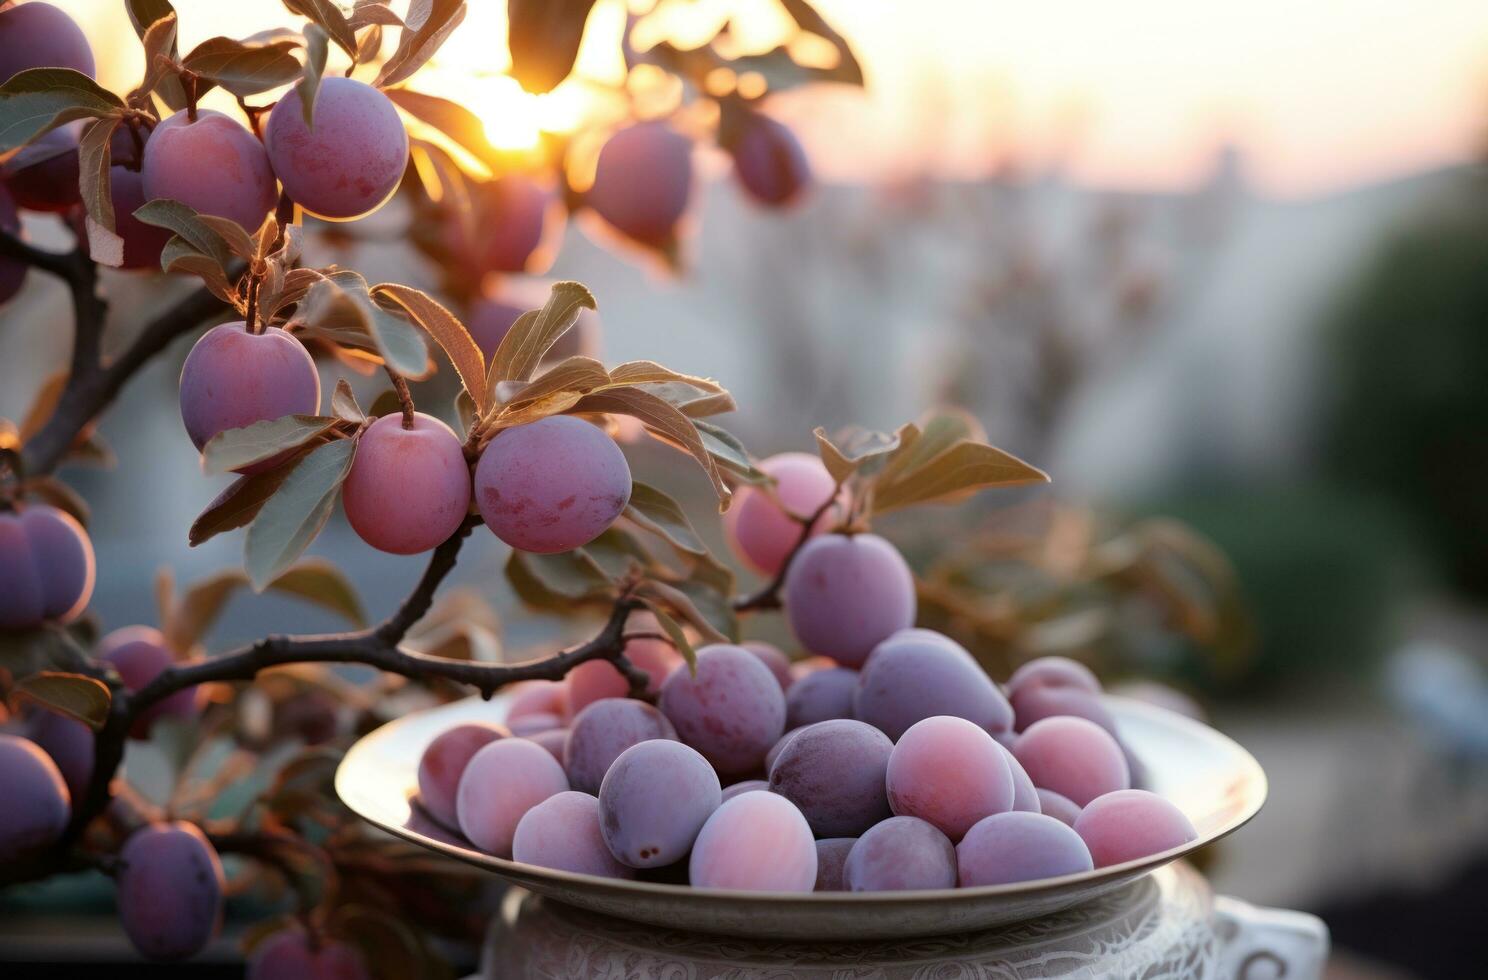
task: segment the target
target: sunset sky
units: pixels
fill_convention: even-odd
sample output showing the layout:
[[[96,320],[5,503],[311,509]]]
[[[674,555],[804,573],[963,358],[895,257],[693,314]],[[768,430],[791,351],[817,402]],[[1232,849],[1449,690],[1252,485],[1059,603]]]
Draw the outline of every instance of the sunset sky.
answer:
[[[1244,151],[1250,178],[1271,194],[1307,195],[1466,160],[1488,141],[1488,4],[1480,0],[1245,0],[1137,0],[1121,5],[1072,0],[1015,3],[979,0],[818,0],[818,6],[854,44],[870,76],[869,92],[795,92],[780,100],[779,114],[799,124],[819,171],[828,179],[870,180],[926,170],[954,177],[977,177],[1009,158],[1037,166],[1057,159],[1076,177],[1120,187],[1181,187],[1200,177],[1217,147],[1232,142]],[[483,118],[497,143],[522,143],[539,127],[564,128],[583,115],[584,95],[576,85],[536,102],[496,75],[505,66],[504,2],[479,0],[438,60],[437,72],[414,85],[460,97]],[[54,0],[79,16],[96,44],[105,81],[126,88],[142,65],[119,0]],[[278,0],[178,0],[185,44],[219,33],[240,35],[285,21]],[[784,17],[769,0],[694,0],[679,27],[702,32],[732,13],[743,41],[767,46],[778,36]],[[614,43],[624,16],[619,0],[601,0],[592,17],[579,69],[590,78],[613,81],[621,71]]]

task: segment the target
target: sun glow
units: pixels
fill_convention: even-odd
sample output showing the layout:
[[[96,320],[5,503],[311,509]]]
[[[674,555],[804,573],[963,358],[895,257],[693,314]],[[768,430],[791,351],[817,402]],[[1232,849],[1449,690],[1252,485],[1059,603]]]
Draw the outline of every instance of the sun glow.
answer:
[[[497,149],[520,152],[537,149],[544,134],[571,134],[596,117],[605,114],[615,86],[624,81],[625,66],[618,52],[618,40],[626,19],[624,3],[602,0],[591,13],[573,74],[553,91],[539,96],[525,91],[515,79],[504,73],[511,67],[507,49],[507,21],[504,3],[469,4],[467,18],[419,76],[419,89],[455,100],[470,109],[481,121],[488,141]]]

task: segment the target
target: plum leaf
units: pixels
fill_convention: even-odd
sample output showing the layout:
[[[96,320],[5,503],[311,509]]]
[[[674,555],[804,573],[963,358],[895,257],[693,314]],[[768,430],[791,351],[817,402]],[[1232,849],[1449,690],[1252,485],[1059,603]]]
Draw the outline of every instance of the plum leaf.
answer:
[[[573,413],[601,413],[627,415],[640,420],[649,434],[686,452],[696,460],[710,480],[722,511],[727,507],[733,493],[724,481],[717,463],[704,443],[696,423],[663,399],[640,388],[625,387],[599,391],[584,396],[573,407]]]
[[[447,309],[425,293],[407,286],[385,282],[371,288],[370,294],[375,301],[390,303],[407,315],[412,321],[425,329],[445,351],[466,389],[480,411],[484,412],[489,402],[487,390],[484,357],[464,324]]]
[[[511,73],[526,91],[537,94],[549,93],[571,73],[576,60],[588,17],[596,0],[508,0],[508,43],[511,61]]]
[[[123,240],[115,232],[115,217],[111,195],[110,164],[110,142],[121,120],[116,115],[89,122],[80,138],[78,150],[80,194],[89,223],[90,252],[95,259],[110,265],[121,265],[123,258]],[[96,237],[93,231],[95,224],[101,232]],[[97,250],[92,249],[96,238],[99,246]],[[118,261],[104,261],[115,257]]]
[[[690,523],[682,507],[671,497],[658,489],[634,480],[624,516],[644,529],[664,538],[680,550],[696,555],[707,554],[707,548]]]
[[[514,549],[505,566],[506,577],[521,601],[536,609],[559,611],[571,609],[576,602],[607,598],[613,591],[613,586],[599,565],[581,550],[549,555],[541,555]]]
[[[386,90],[387,97],[407,113],[442,133],[460,147],[494,170],[507,165],[501,152],[489,142],[485,134],[484,125],[472,111],[454,101],[403,88]]]
[[[659,602],[652,600],[645,603],[647,608],[653,615],[676,649],[683,657],[691,674],[696,675],[696,651],[681,626]]]
[[[1037,468],[995,447],[964,439],[910,471],[875,482],[872,498],[873,513],[879,514],[916,504],[957,501],[983,488],[1019,486],[1049,481],[1048,476]]]
[[[254,95],[291,82],[302,74],[301,64],[289,53],[300,46],[299,40],[279,39],[257,43],[216,36],[203,41],[184,57],[182,64],[188,69],[212,81],[236,97]]]
[[[178,201],[155,198],[134,211],[134,216],[144,223],[168,229],[183,239],[197,251],[207,256],[225,270],[232,261],[231,253],[225,241],[214,229],[204,222],[194,209]]]
[[[333,411],[339,419],[358,425],[366,419],[366,415],[361,408],[349,384],[345,378],[340,378],[337,382],[331,401]]]
[[[0,85],[0,162],[4,162],[17,150],[52,129],[74,120],[118,115],[124,108],[122,100],[83,73],[64,68],[34,68],[19,72]]]
[[[230,472],[267,460],[303,445],[325,432],[338,422],[334,417],[307,415],[289,415],[280,418],[262,420],[243,427],[224,430],[213,436],[203,448],[203,468],[208,475]]]
[[[313,118],[314,108],[321,80],[325,70],[328,52],[326,32],[315,24],[310,24],[305,31],[305,42],[306,56],[301,79],[295,87],[300,98],[302,115],[307,127],[313,128]]]
[[[291,455],[286,461],[266,471],[249,476],[241,477],[220,493],[195,520],[188,533],[188,544],[194,547],[221,533],[243,527],[251,522],[269,499],[285,481],[298,462],[321,444],[318,440],[312,440]]]
[[[582,308],[596,309],[595,301],[589,290],[580,283],[564,281],[553,284],[548,300],[541,310],[525,312],[509,329],[490,360],[487,377],[487,389],[494,391],[497,384],[504,381],[524,382],[530,379],[543,358],[562,335],[574,325]]]
[[[248,531],[245,541],[245,568],[256,591],[261,591],[300,556],[324,526],[333,508],[339,487],[350,471],[356,448],[356,439],[338,439],[318,447],[301,460],[259,511]]]
[[[426,6],[427,14],[416,20],[412,7],[396,49],[384,64],[374,83],[379,88],[395,85],[409,78],[433,56],[449,35],[464,19],[467,5],[459,0],[434,0]]]
[[[357,44],[353,29],[341,9],[331,0],[284,0],[285,7],[291,12],[307,18],[315,26],[319,28],[350,57],[356,58]],[[322,57],[322,68],[325,61]]]
[[[15,694],[84,723],[95,731],[100,731],[107,719],[111,702],[109,687],[94,678],[74,673],[42,671],[19,680],[15,685]]]

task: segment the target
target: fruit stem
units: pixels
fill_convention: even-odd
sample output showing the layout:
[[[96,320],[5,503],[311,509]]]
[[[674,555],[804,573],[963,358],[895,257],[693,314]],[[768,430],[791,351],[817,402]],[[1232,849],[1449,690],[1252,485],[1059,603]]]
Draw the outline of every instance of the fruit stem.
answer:
[[[263,333],[263,326],[258,323],[258,300],[261,283],[261,277],[250,274],[248,280],[246,294],[245,313],[244,313],[247,332],[252,335],[257,335]]]
[[[195,72],[188,70],[183,70],[180,76],[184,86],[187,102],[187,112],[189,122],[196,123],[198,116],[197,109],[199,76]]]
[[[385,369],[394,386],[402,409],[402,427],[406,430],[412,430],[414,426],[415,405],[409,388],[406,381],[402,376],[385,365]]]
[[[269,108],[249,105],[243,96],[237,96],[237,102],[241,110],[249,120],[251,129],[255,137],[261,140],[262,136],[259,116]]]

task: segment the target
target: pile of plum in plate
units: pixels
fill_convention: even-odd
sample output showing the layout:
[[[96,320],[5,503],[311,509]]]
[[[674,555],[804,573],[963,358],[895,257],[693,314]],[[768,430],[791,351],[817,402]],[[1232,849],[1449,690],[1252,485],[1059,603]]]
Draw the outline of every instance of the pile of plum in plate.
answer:
[[[562,682],[532,681],[515,687],[505,724],[464,724],[438,735],[421,757],[418,803],[428,815],[490,855],[562,871],[724,889],[782,892],[911,890],[998,885],[1075,874],[1163,852],[1196,839],[1191,821],[1167,799],[1132,786],[1135,761],[1121,744],[1093,673],[1076,661],[1051,657],[1026,663],[1001,688],[951,638],[914,627],[889,635],[856,669],[819,657],[793,664],[769,644],[713,645],[698,649],[695,674],[664,641],[633,639],[625,654],[652,676],[656,705],[625,697],[627,682],[608,661],[588,661]]]

